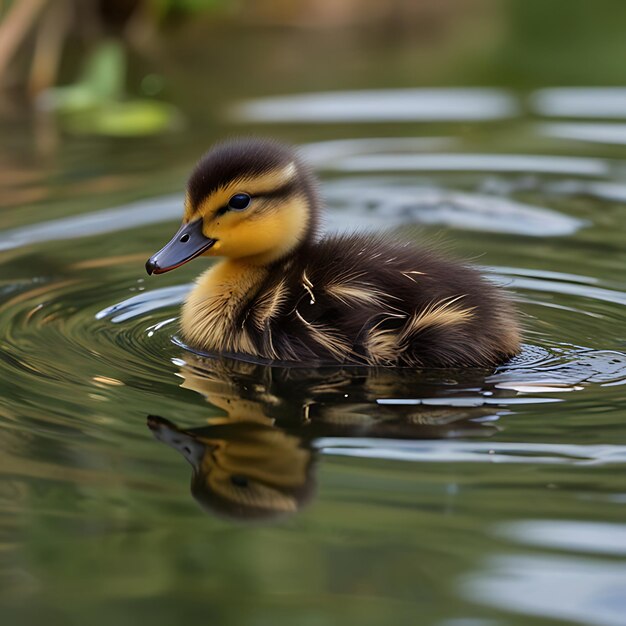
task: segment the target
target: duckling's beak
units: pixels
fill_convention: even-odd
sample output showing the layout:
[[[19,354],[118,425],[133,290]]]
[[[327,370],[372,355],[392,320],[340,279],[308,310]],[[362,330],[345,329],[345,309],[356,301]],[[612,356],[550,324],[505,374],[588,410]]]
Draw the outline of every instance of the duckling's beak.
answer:
[[[216,240],[205,237],[202,231],[202,218],[183,225],[166,245],[159,251],[148,259],[145,266],[148,274],[161,274],[176,268],[198,256],[215,244]]]

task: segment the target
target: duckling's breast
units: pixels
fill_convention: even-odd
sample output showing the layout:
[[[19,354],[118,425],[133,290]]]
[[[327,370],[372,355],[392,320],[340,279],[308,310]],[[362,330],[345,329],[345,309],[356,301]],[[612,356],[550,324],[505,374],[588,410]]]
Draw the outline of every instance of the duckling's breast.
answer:
[[[249,354],[256,354],[254,342],[245,324],[237,323],[267,275],[267,269],[249,265],[236,261],[228,260],[217,264],[202,274],[183,305],[181,319],[181,328],[186,341],[195,346],[208,351],[223,352],[241,352]]]

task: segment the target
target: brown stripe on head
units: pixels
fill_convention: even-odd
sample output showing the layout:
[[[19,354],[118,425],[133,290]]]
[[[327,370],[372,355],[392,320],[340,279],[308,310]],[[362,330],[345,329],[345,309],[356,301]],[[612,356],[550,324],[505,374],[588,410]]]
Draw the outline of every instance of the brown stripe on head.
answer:
[[[190,203],[194,207],[199,205],[203,199],[237,180],[256,179],[270,173],[280,171],[295,160],[295,155],[292,149],[279,143],[270,140],[254,139],[246,139],[225,142],[217,145],[202,157],[193,171],[188,181],[187,187]]]
[[[245,193],[255,199],[255,213],[261,213],[265,207],[269,208],[276,207],[276,200],[282,198],[286,199],[292,195],[298,195],[297,174],[297,165],[293,160],[284,165],[275,169],[255,175],[251,173],[244,173],[228,181],[223,182],[206,195],[195,201],[191,199],[191,194],[188,189],[189,200],[186,204],[186,216],[188,220],[195,214],[211,218],[227,206],[231,197],[237,194]]]

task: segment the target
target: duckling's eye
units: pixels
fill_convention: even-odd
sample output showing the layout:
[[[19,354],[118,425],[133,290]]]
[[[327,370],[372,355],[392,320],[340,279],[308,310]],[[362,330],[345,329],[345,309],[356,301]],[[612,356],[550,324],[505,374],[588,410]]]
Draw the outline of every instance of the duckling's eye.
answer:
[[[247,194],[243,193],[239,193],[232,196],[229,201],[228,205],[229,209],[236,210],[242,210],[246,209],[249,205],[251,201],[251,197]]]

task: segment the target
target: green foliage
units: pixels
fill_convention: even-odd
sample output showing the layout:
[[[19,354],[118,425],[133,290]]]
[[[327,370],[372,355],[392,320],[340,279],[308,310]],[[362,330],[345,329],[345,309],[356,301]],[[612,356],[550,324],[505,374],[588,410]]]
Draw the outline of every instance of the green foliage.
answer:
[[[134,136],[155,134],[180,127],[181,117],[176,108],[171,105],[154,100],[142,99],[124,99],[124,86],[126,71],[126,58],[122,44],[112,41],[106,41],[99,45],[87,59],[78,81],[70,85],[48,89],[40,96],[39,103],[43,108],[57,112],[65,130],[78,134],[94,134],[116,136]]]

